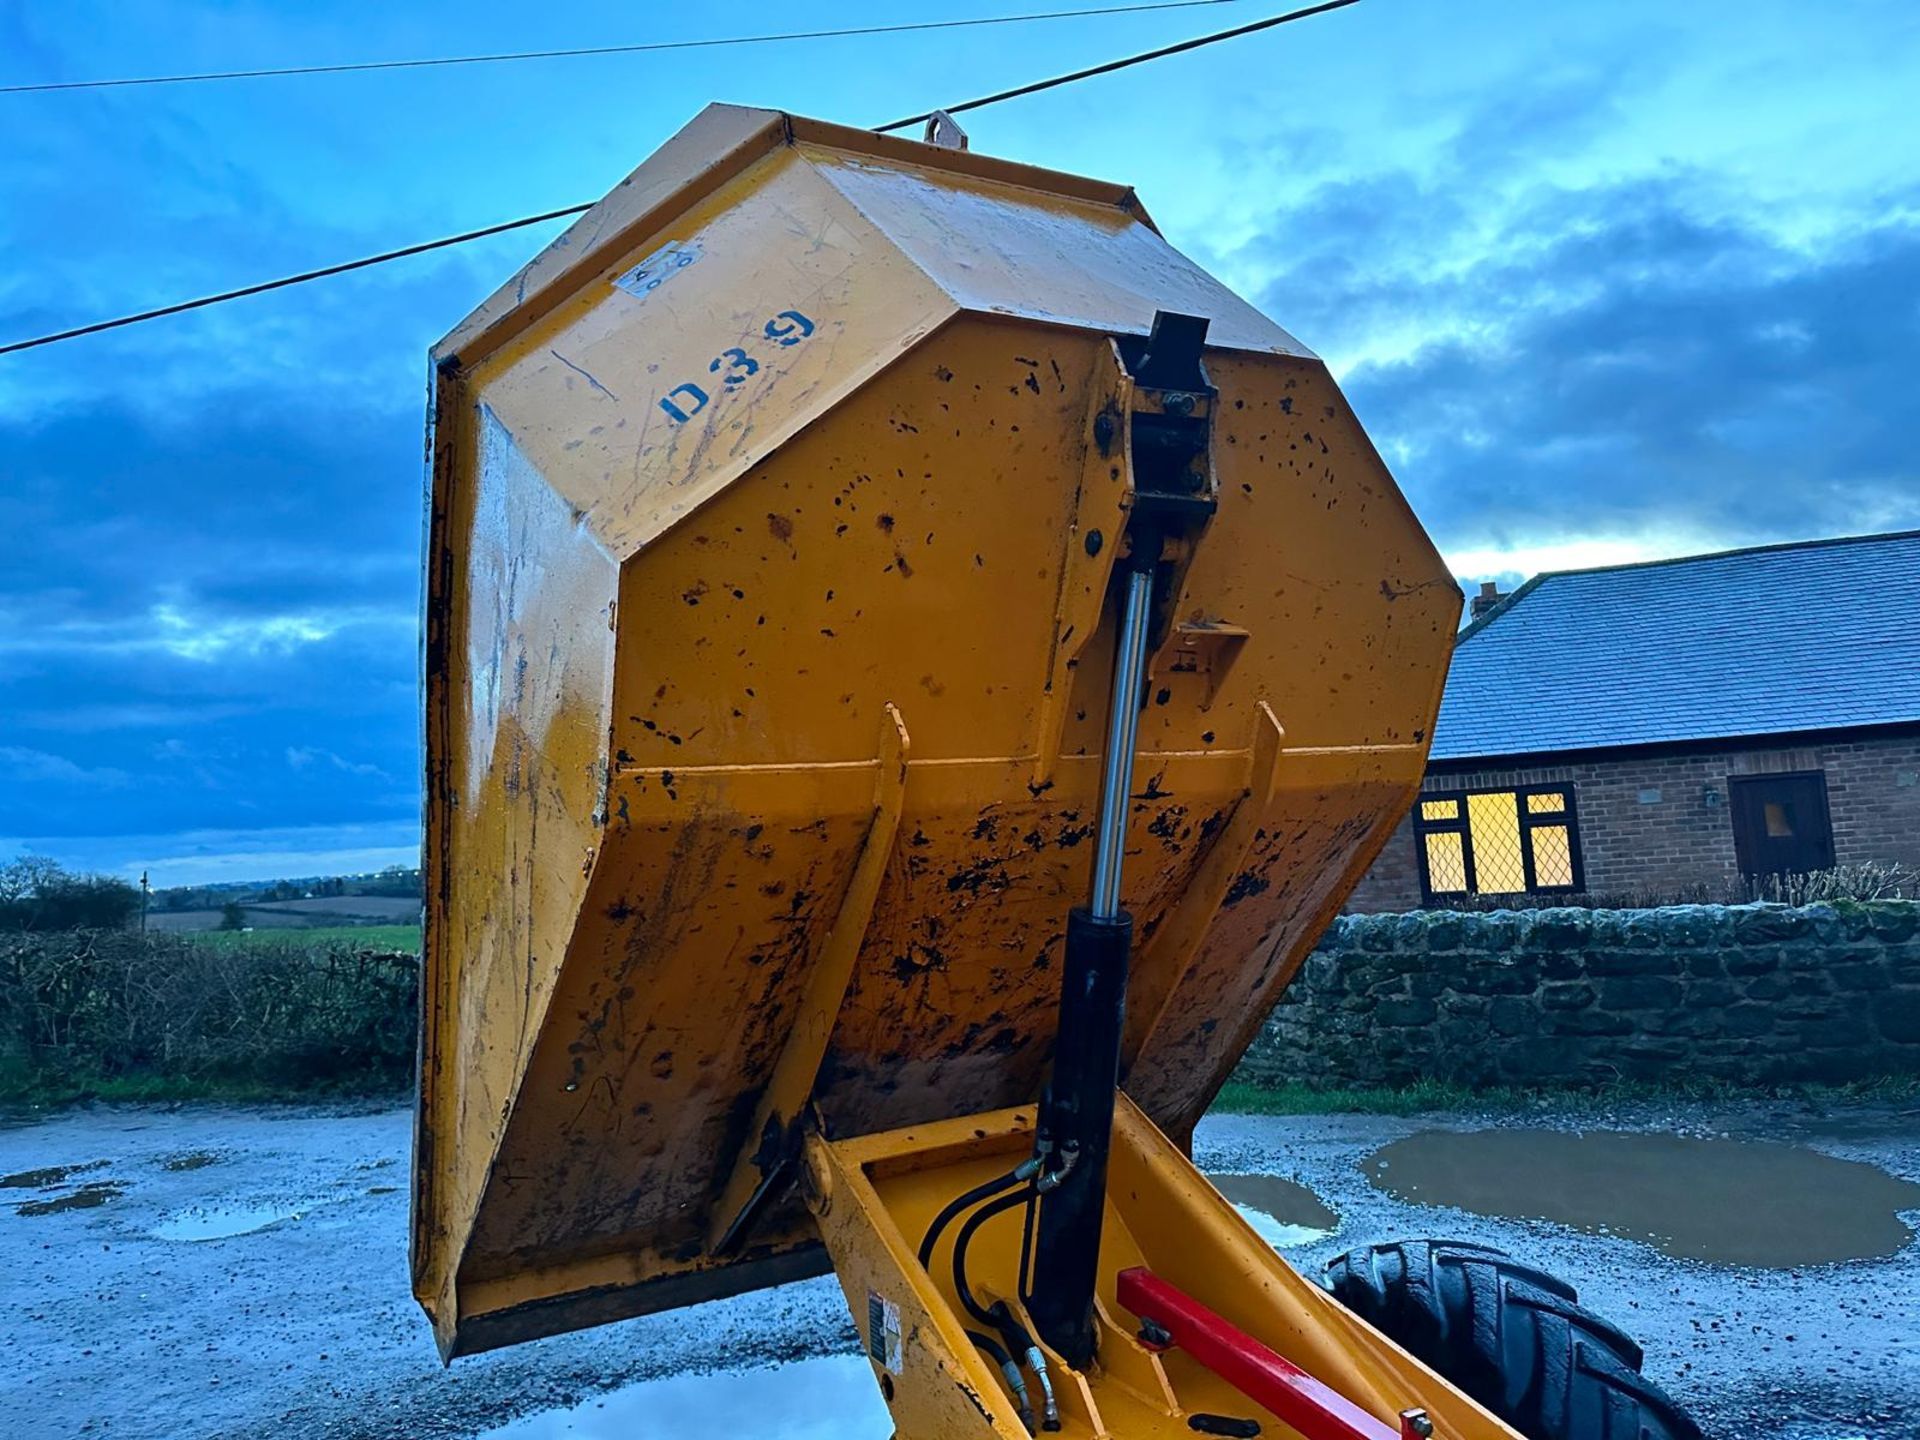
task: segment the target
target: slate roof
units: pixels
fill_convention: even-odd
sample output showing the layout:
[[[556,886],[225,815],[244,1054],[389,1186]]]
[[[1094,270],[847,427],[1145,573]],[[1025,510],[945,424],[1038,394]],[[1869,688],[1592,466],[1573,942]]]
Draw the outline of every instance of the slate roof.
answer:
[[[1434,761],[1768,735],[1920,721],[1920,530],[1741,550],[1668,561],[1541,574],[1461,633],[1431,748]]]

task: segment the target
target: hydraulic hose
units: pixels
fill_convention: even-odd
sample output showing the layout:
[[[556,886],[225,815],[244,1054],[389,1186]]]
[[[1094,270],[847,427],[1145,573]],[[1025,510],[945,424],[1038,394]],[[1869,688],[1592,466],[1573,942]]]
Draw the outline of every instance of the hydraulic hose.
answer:
[[[1026,1209],[1023,1219],[1022,1242],[1016,1286],[1016,1292],[1024,1305],[1031,1299],[1030,1276],[1038,1197],[1037,1186],[1028,1192]]]
[[[1028,1184],[1010,1193],[1003,1192],[979,1206],[961,1227],[953,1246],[953,1274],[955,1293],[967,1314],[980,1324],[995,1328],[1006,1342],[1008,1359],[1001,1366],[1011,1380],[1022,1368],[1012,1356],[1023,1355],[1042,1390],[1044,1406],[1039,1428],[1048,1432],[1059,1431],[1062,1422],[1043,1351],[1003,1300],[989,1308],[982,1306],[969,1287],[966,1274],[967,1253],[974,1235],[987,1221],[1017,1207],[1026,1206],[1028,1223],[1023,1224],[1021,1275],[1016,1281],[1016,1290],[1023,1284],[1037,1184]],[[1022,1410],[1022,1417],[1030,1432],[1036,1427],[1023,1378],[1014,1388]]]
[[[1015,1207],[1028,1203],[1031,1195],[1025,1190],[1009,1194],[1003,1194],[978,1208],[965,1222],[955,1240],[953,1252],[953,1275],[956,1293],[964,1308],[978,1323],[998,1328],[1000,1321],[974,1297],[968,1285],[965,1272],[966,1252],[974,1235],[985,1222]]]
[[[1062,1428],[1061,1416],[1044,1355],[1037,1345],[1029,1344],[1026,1354],[1027,1364],[1032,1370],[1043,1394],[1042,1430],[1056,1432]]]
[[[999,1341],[988,1335],[969,1329],[966,1333],[970,1341],[999,1366],[1008,1383],[1014,1398],[1020,1419],[1030,1434],[1036,1430],[1035,1417],[1027,1385],[1020,1366]],[[1057,1413],[1050,1384],[1043,1375],[1042,1384],[1045,1389],[1048,1415],[1053,1418]]]
[[[928,1269],[941,1234],[958,1216],[977,1205],[955,1238],[952,1257],[955,1292],[967,1314],[979,1324],[998,1331],[1006,1343],[974,1329],[966,1330],[969,1340],[1000,1367],[1015,1401],[1021,1421],[1030,1434],[1042,1429],[1051,1432],[1061,1429],[1060,1413],[1042,1351],[1003,1301],[987,1309],[973,1295],[966,1280],[966,1255],[973,1236],[986,1221],[1017,1206],[1026,1206],[1016,1293],[1024,1294],[1036,1198],[1043,1187],[1050,1189],[1064,1179],[1077,1155],[1068,1154],[1056,1173],[1044,1173],[1045,1159],[1053,1147],[1043,1141],[1032,1155],[1006,1174],[978,1185],[952,1200],[935,1216],[921,1242],[917,1258]],[[1044,1394],[1044,1418],[1036,1418],[1019,1358],[1023,1353]]]
[[[1040,1430],[1058,1432],[1062,1427],[1061,1415],[1050,1377],[1045,1355],[1033,1336],[1004,1301],[997,1301],[988,1309],[1011,1356],[1023,1356],[1025,1365],[1033,1374],[1040,1388],[1043,1402]]]
[[[964,1192],[941,1210],[931,1223],[919,1247],[918,1258],[923,1269],[929,1266],[940,1234],[964,1210],[1032,1177],[1039,1170],[1039,1160],[1030,1157],[1011,1171]]]

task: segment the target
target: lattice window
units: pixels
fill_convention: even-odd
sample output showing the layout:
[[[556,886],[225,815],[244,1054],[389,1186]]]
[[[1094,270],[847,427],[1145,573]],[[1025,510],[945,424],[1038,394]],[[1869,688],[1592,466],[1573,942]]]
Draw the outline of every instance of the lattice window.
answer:
[[[1584,888],[1572,786],[1529,786],[1422,796],[1414,816],[1424,895],[1429,901],[1451,896],[1570,892]]]

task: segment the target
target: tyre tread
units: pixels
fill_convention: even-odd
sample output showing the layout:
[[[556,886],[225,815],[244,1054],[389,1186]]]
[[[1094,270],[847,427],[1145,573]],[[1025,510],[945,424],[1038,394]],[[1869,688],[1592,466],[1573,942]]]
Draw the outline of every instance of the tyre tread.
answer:
[[[1356,1248],[1327,1264],[1328,1286],[1337,1299],[1532,1440],[1702,1440],[1702,1431],[1658,1384],[1641,1374],[1644,1352],[1624,1331],[1580,1304],[1575,1287],[1490,1246],[1431,1238]]]

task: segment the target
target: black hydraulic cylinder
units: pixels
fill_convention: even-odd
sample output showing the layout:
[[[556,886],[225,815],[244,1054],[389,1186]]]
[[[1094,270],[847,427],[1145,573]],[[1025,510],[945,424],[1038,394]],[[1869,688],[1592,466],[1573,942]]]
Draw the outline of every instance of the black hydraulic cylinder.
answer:
[[[1153,602],[1168,526],[1190,522],[1198,500],[1210,514],[1213,501],[1183,479],[1206,450],[1205,427],[1193,433],[1174,423],[1173,463],[1136,477],[1136,502],[1128,523],[1129,552],[1119,569],[1120,599],[1089,904],[1069,913],[1053,1071],[1041,1108],[1039,1132],[1046,1168],[1036,1185],[1039,1195],[1032,1271],[1024,1297],[1041,1338],[1078,1371],[1093,1362],[1096,1345],[1094,1299],[1104,1221],[1108,1166],[1133,930],[1132,918],[1121,905],[1121,873],[1153,618]],[[1128,353],[1129,371],[1145,386],[1191,385],[1212,394],[1199,360],[1207,320],[1159,313],[1142,353]],[[1144,447],[1140,421],[1179,421],[1192,411],[1193,393],[1170,397],[1164,415],[1135,415],[1134,444]]]
[[[1094,1357],[1095,1329],[1092,1305],[1103,1224],[1107,1169],[1133,929],[1132,917],[1124,910],[1109,918],[1096,918],[1087,907],[1075,907],[1068,917],[1058,1035],[1052,1078],[1042,1108],[1041,1129],[1053,1139],[1055,1157],[1076,1156],[1061,1182],[1040,1198],[1029,1311],[1042,1338],[1074,1368],[1083,1370]]]

